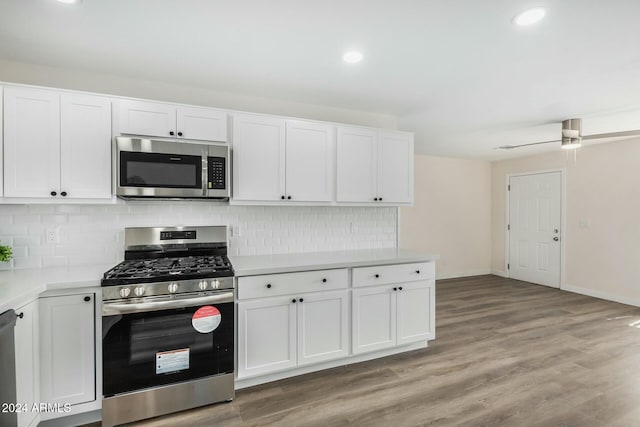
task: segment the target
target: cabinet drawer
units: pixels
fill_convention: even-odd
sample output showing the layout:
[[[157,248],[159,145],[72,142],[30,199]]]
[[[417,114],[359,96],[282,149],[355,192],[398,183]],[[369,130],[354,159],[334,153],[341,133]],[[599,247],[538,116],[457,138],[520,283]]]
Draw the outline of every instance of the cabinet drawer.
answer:
[[[277,274],[243,277],[238,278],[238,299],[243,299],[267,297],[337,289],[348,288],[348,276],[347,269],[336,269],[334,270],[324,270]]]
[[[435,262],[424,262],[422,263],[417,263],[377,266],[373,267],[354,268],[352,281],[354,287],[370,286],[374,285],[398,283],[434,279],[435,277]]]

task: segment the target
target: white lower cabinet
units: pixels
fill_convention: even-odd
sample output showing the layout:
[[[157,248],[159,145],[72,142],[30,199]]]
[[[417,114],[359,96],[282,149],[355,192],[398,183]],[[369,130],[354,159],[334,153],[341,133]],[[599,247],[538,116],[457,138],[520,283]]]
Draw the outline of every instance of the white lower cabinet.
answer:
[[[435,281],[426,281],[367,287],[353,290],[353,301],[352,350],[355,355],[394,347],[434,338],[435,317],[434,306]]]
[[[32,410],[34,404],[41,402],[39,391],[38,341],[38,301],[34,301],[16,310],[18,317],[14,331],[15,337],[16,397],[16,403],[25,406],[27,410],[18,412],[17,417],[18,427],[26,427],[37,424],[37,412]]]
[[[39,334],[40,338],[40,401],[50,404],[78,404],[94,401],[96,397],[96,385],[95,318],[95,293],[80,294],[40,298]]]
[[[260,299],[250,301],[239,301],[238,306],[238,378],[241,379],[289,369],[308,364],[340,358],[348,355],[349,330],[348,305],[349,291],[322,292]]]

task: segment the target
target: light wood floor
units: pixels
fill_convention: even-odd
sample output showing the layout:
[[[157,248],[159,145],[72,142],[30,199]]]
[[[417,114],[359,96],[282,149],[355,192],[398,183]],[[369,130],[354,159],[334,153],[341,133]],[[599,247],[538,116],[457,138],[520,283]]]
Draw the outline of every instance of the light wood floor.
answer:
[[[239,391],[235,401],[202,408],[135,424],[139,426],[415,426],[640,426],[640,309],[633,307],[494,276],[439,281],[437,285],[437,339],[426,349],[382,359],[297,377]]]

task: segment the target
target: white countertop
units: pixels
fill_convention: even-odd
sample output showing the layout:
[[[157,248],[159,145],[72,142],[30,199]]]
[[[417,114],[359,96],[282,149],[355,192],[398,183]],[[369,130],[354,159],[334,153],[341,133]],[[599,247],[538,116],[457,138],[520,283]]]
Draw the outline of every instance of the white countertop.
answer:
[[[98,265],[70,267],[57,267],[37,269],[27,269],[0,271],[0,313],[10,309],[16,309],[36,299],[43,292],[48,290],[82,288],[89,287],[99,287],[101,279],[104,273],[113,267],[113,263]]]
[[[229,257],[235,271],[236,276],[247,276],[313,270],[371,266],[434,261],[440,257],[436,254],[426,254],[398,248],[385,249],[357,250],[268,255],[246,256],[233,256]]]

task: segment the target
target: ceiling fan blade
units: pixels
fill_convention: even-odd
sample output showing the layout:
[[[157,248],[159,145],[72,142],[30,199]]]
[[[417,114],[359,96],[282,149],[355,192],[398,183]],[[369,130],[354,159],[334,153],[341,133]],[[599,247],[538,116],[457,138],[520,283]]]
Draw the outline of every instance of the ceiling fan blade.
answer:
[[[587,140],[607,138],[626,137],[636,136],[640,136],[640,130],[632,130],[628,131],[624,131],[607,133],[597,134],[582,136],[582,140]]]
[[[545,144],[551,143],[560,142],[560,140],[554,140],[550,141],[547,141],[531,143],[516,145],[506,145],[497,147],[497,149],[509,150],[511,149],[529,146]]]

